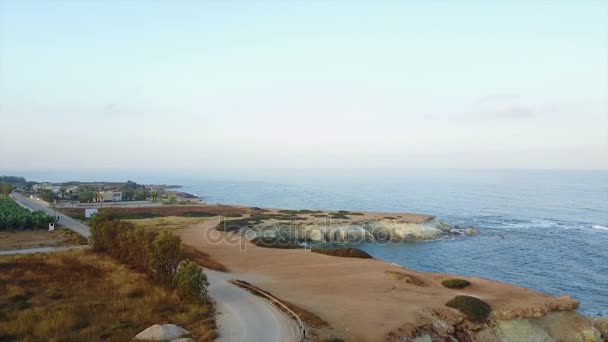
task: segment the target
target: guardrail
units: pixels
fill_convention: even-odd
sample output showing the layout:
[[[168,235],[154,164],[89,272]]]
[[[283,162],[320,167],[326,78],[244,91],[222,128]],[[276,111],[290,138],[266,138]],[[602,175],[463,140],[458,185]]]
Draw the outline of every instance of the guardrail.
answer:
[[[300,330],[300,341],[303,341],[306,334],[304,325],[302,321],[298,315],[286,305],[276,298],[269,293],[261,289],[246,282],[239,280],[230,280],[230,284],[231,283],[235,285],[249,290],[268,299],[269,300],[274,303],[290,315],[298,322]]]

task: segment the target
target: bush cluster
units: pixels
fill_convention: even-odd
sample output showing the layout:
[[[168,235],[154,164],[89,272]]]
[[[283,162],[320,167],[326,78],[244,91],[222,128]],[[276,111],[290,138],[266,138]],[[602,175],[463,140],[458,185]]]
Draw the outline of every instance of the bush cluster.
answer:
[[[38,211],[32,212],[16,203],[16,202],[9,198],[0,198],[0,230],[6,230],[11,231],[15,229],[22,230],[26,228],[47,228],[49,223],[54,222],[54,218],[48,215],[43,211]]]
[[[279,237],[267,237],[259,236],[261,237],[256,237],[250,240],[253,244],[259,247],[271,248],[288,249],[294,249],[303,248],[297,242],[297,241]]]
[[[183,299],[192,300],[197,299],[206,300],[206,275],[198,264],[189,260],[182,260],[180,252],[181,239],[173,233],[168,231],[157,232],[138,227],[129,222],[118,220],[107,214],[101,213],[90,219],[91,234],[89,241],[94,251],[103,252],[138,270],[149,274],[165,285],[175,288],[177,292]]]
[[[373,258],[371,255],[364,251],[357,248],[348,247],[346,248],[325,249],[319,248],[312,248],[311,251],[317,253],[328,255],[341,257],[362,258]]]
[[[457,289],[461,289],[471,285],[472,284],[468,281],[463,279],[454,278],[450,278],[443,281],[442,280],[442,285],[448,288]]]
[[[454,308],[462,312],[470,321],[477,322],[483,322],[487,320],[492,310],[489,304],[475,297],[470,296],[458,295],[449,301],[444,305]]]

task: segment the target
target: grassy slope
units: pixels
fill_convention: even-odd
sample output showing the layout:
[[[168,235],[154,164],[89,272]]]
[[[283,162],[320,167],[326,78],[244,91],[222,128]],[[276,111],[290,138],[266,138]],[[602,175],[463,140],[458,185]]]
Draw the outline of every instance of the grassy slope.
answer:
[[[58,339],[71,341],[118,340],[128,341],[142,330],[155,323],[175,323],[191,331],[195,340],[212,340],[216,334],[211,307],[182,303],[169,291],[151,282],[147,276],[130,270],[114,261],[109,257],[87,251],[72,251],[59,253],[0,257],[0,341],[9,340],[32,341]]]

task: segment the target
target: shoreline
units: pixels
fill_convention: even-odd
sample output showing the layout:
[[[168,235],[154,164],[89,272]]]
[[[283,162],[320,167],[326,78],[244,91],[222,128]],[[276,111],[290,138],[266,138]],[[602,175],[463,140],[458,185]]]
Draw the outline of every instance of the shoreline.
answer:
[[[430,326],[439,321],[456,329],[463,329],[472,337],[483,331],[488,334],[513,333],[506,325],[502,331],[493,330],[492,324],[506,324],[523,321],[535,325],[538,320],[554,320],[565,327],[560,333],[577,335],[581,333],[594,333],[590,321],[576,312],[579,302],[567,296],[552,296],[523,287],[482,278],[440,273],[420,272],[395,265],[380,259],[362,259],[344,258],[314,253],[301,249],[282,249],[258,247],[248,241],[240,240],[241,247],[224,242],[205,241],[208,232],[214,229],[214,224],[208,219],[198,223],[180,228],[178,233],[189,248],[207,253],[209,257],[227,267],[233,275],[317,315],[327,322],[331,328],[319,329],[318,334],[329,333],[351,340],[360,341],[385,339],[398,340],[424,335],[420,333],[425,331],[436,337]],[[444,305],[449,299],[458,294],[468,294],[486,301],[493,307],[491,325],[469,326],[462,314]],[[443,287],[440,281],[454,277],[469,280],[473,285],[466,289],[454,290]],[[231,232],[219,232],[228,239],[240,234]],[[576,328],[568,322],[575,322],[580,325]]]

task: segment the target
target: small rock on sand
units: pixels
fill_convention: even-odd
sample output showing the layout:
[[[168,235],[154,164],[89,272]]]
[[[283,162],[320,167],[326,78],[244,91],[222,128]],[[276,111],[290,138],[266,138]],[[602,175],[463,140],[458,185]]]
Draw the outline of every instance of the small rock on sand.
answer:
[[[172,324],[165,324],[163,325],[155,324],[136,335],[134,339],[142,341],[172,341],[187,337],[191,335],[190,332],[176,325]]]

